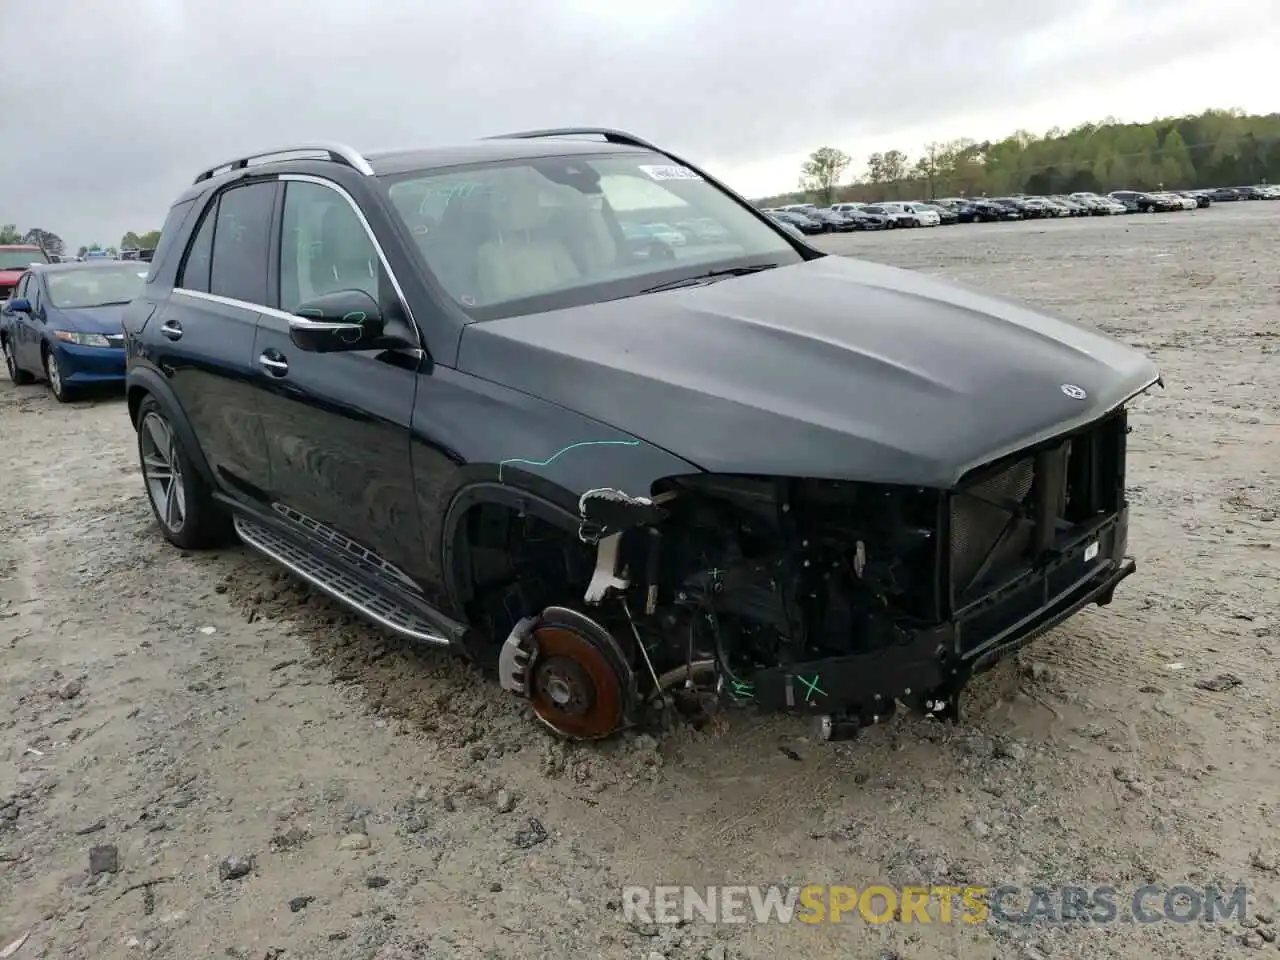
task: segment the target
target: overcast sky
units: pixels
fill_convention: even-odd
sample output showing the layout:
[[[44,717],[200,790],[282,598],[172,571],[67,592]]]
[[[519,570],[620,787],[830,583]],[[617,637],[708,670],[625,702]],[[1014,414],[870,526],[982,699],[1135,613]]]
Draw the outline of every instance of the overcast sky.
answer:
[[[338,139],[368,150],[454,141],[520,128],[583,124],[625,127],[702,163],[750,196],[791,189],[804,156],[822,144],[853,154],[859,169],[870,152],[959,136],[1000,137],[1020,127],[1038,131],[1113,115],[1125,120],[1235,106],[1254,112],[1280,111],[1280,0],[723,0],[126,0],[2,0],[9,52],[4,77],[7,122],[0,154],[0,221],[52,230],[71,245],[117,242],[124,231],[159,228],[168,205],[199,170],[237,154],[311,138]]]

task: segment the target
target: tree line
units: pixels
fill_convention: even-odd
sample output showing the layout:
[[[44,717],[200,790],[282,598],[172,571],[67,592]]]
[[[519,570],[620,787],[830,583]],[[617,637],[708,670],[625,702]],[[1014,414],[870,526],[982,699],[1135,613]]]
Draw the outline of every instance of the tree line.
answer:
[[[956,140],[929,144],[915,159],[896,149],[870,155],[862,174],[845,183],[853,158],[832,146],[818,148],[802,166],[798,191],[760,199],[760,206],[788,203],[924,199],[955,196],[1051,195],[1085,191],[1103,193],[1119,189],[1188,189],[1280,182],[1280,114],[1250,115],[1238,110],[1210,110],[1198,115],[1158,119],[1145,123],[1122,123],[1112,118],[1066,130],[1052,128],[1041,137],[1021,129],[1001,141]]]
[[[23,231],[13,223],[0,225],[0,245],[28,244],[39,246],[48,256],[63,256],[66,252],[65,242],[57,235],[41,228],[33,228]],[[123,235],[118,246],[104,246],[98,242],[78,247],[77,256],[83,258],[90,252],[105,252],[111,256],[116,256],[121,249],[154,249],[159,240],[160,230],[153,230],[140,234],[130,231]]]
[[[52,232],[39,228],[32,228],[25,231],[20,230],[16,224],[2,224],[0,228],[0,245],[28,244],[40,247],[48,255],[62,255],[65,251],[65,245],[63,240]]]

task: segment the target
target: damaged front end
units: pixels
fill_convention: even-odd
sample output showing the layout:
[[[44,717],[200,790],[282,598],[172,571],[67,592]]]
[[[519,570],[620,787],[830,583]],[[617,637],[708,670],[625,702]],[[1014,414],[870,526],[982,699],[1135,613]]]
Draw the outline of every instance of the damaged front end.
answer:
[[[556,606],[520,620],[502,648],[499,665],[503,686],[532,700],[540,718],[563,736],[604,737],[635,720],[640,704],[671,689],[710,686],[721,699],[770,711],[804,712],[820,717],[823,736],[839,740],[906,707],[954,719],[961,691],[972,676],[1090,603],[1107,604],[1117,584],[1136,569],[1126,555],[1128,515],[1124,492],[1126,415],[1122,408],[1099,421],[971,472],[950,490],[816,479],[699,474],[664,479],[647,497],[616,490],[591,490],[581,496],[579,539],[595,552],[595,569],[578,609]]]

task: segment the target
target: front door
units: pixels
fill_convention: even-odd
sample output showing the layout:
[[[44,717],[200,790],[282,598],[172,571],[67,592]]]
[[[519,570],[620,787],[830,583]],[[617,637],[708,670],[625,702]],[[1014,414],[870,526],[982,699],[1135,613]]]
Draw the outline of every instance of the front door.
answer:
[[[38,337],[33,330],[33,318],[30,313],[12,311],[8,311],[9,335],[13,346],[15,360],[19,369],[31,372],[44,372],[40,369],[38,353]],[[21,276],[12,293],[12,299],[29,299],[29,289],[34,285],[31,272]],[[35,361],[31,360],[33,352],[37,355]],[[37,347],[33,349],[33,342]]]
[[[156,349],[156,364],[165,374],[193,428],[208,463],[223,484],[252,500],[261,500],[269,479],[269,461],[252,385],[255,329],[267,298],[267,263],[272,215],[278,183],[271,179],[231,187],[212,199],[184,257],[175,290],[148,323],[156,332],[150,337]]]
[[[362,289],[374,297],[387,317],[403,317],[402,306],[378,255],[373,238],[346,195],[320,179],[285,179],[278,262],[278,310],[265,313],[259,321],[254,348],[258,399],[271,460],[271,491],[286,514],[310,527],[314,520],[412,576],[422,562],[423,545],[410,454],[410,429],[420,362],[418,352],[406,350],[311,353],[299,349],[290,338],[288,322],[296,307],[317,295],[346,289]]]

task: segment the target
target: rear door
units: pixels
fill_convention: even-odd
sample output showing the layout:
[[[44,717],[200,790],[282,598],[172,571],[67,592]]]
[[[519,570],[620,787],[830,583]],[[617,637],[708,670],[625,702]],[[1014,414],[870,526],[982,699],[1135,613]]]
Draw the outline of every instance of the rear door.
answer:
[[[257,368],[253,352],[255,328],[267,297],[267,268],[270,231],[279,185],[273,178],[234,185],[215,195],[204,212],[180,266],[175,291],[149,323],[156,345],[158,366],[165,372],[213,471],[226,486],[251,499],[260,500],[269,479],[269,463],[261,420],[255,404],[252,377]]]
[[[314,520],[410,574],[422,563],[423,545],[410,452],[410,432],[421,353],[411,349],[320,353],[302,351],[290,339],[288,321],[296,307],[317,295],[347,289],[364,289],[378,302],[384,315],[414,329],[368,224],[348,194],[332,182],[317,177],[284,175],[279,240],[274,255],[278,309],[262,315],[256,331],[254,377],[271,462],[271,489],[280,506],[309,528]]]

